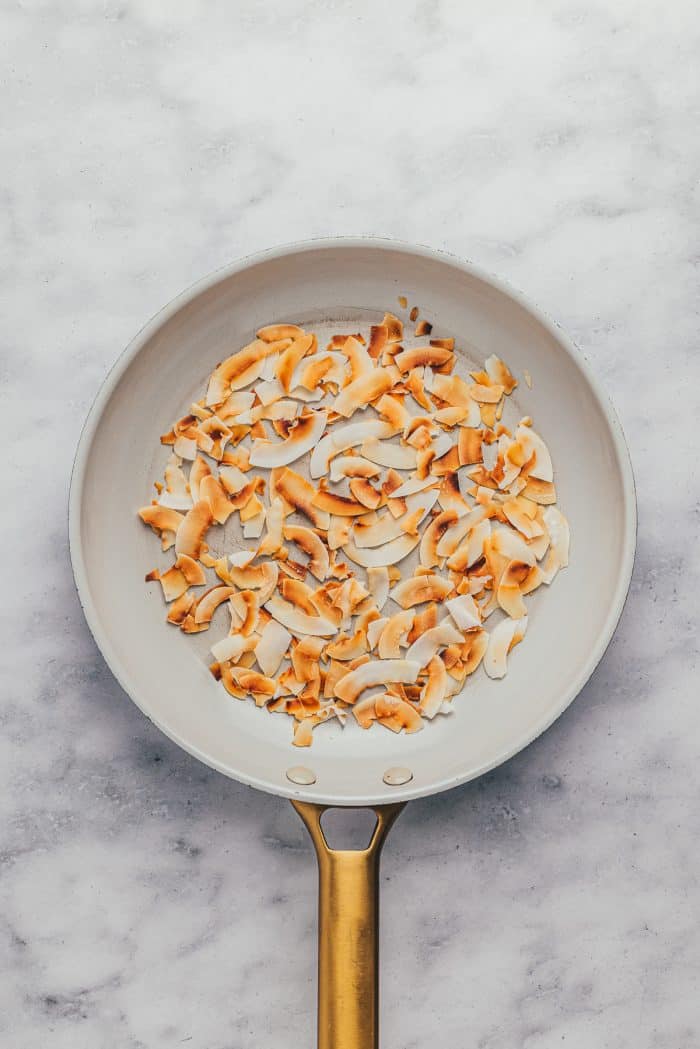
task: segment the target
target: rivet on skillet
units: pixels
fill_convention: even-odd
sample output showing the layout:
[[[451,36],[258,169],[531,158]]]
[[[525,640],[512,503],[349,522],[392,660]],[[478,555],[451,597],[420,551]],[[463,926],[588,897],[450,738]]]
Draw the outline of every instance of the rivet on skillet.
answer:
[[[397,786],[405,784],[412,780],[413,774],[410,769],[399,767],[393,767],[386,770],[383,776],[383,782],[390,786]]]
[[[286,772],[286,778],[297,785],[313,785],[316,781],[316,774],[311,770],[302,766],[290,767]]]

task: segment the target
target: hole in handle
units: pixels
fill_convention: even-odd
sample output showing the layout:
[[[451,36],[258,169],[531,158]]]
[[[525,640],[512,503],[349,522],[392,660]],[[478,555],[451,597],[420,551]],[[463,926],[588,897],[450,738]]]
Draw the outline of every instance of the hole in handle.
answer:
[[[377,816],[371,809],[361,808],[336,808],[328,808],[321,817],[321,827],[328,846],[332,850],[362,851],[368,848],[377,823]]]

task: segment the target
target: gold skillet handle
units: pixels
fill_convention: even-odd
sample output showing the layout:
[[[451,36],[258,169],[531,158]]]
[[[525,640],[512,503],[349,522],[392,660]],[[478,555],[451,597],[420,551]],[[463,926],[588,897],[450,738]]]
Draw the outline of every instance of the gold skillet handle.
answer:
[[[378,938],[380,853],[388,831],[404,807],[403,803],[373,807],[377,821],[370,843],[365,850],[334,850],[329,847],[321,826],[321,817],[328,807],[306,802],[291,801],[308,829],[316,850],[319,873],[318,970],[318,1049],[378,1049]]]

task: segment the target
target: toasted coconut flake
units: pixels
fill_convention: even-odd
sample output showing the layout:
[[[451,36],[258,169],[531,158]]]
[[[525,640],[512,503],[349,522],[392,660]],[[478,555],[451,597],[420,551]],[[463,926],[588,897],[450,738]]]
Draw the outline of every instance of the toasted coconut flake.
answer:
[[[300,526],[286,526],[283,532],[284,540],[295,543],[309,556],[308,569],[320,582],[324,581],[329,572],[329,557],[327,548],[317,534],[310,529]]]
[[[258,556],[272,555],[277,553],[282,546],[284,517],[284,508],[282,500],[278,497],[273,497],[266,517],[267,533],[258,551]]]
[[[325,643],[321,637],[305,637],[299,643],[294,645],[291,652],[292,665],[297,679],[305,683],[316,682],[320,687],[320,679],[319,664]],[[315,696],[318,698],[318,691]]]
[[[259,639],[255,645],[255,658],[263,674],[270,679],[276,674],[292,639],[292,634],[272,618],[263,628]],[[216,658],[219,659],[212,646],[212,651]]]
[[[390,616],[378,640],[378,653],[381,659],[392,659],[400,657],[400,646],[406,643],[407,637],[412,627],[414,619],[414,612],[410,608]]]
[[[350,455],[348,456],[339,456],[331,461],[330,472],[330,480],[336,484],[345,478],[370,478],[378,476],[381,472],[381,468],[358,455]]]
[[[330,637],[336,633],[336,625],[319,616],[312,616],[301,612],[294,606],[280,597],[273,596],[265,604],[266,610],[280,623],[288,629],[296,637],[307,635]]]
[[[243,524],[254,518],[257,518],[260,513],[264,511],[263,505],[254,492],[253,492],[248,499],[240,509],[240,519]]]
[[[556,502],[556,493],[554,485],[551,481],[545,481],[529,476],[526,484],[521,494],[532,501],[542,505],[550,505]]]
[[[402,531],[409,535],[419,537],[418,527],[424,515],[422,511],[419,509],[408,513],[401,517],[399,523]]]
[[[471,508],[469,504],[465,499],[460,488],[459,477],[457,472],[452,472],[444,475],[442,481],[439,491],[438,499],[443,510],[454,510],[461,518],[469,514]]]
[[[236,495],[249,483],[245,474],[238,467],[223,465],[219,467],[219,479],[225,490],[229,495]]]
[[[441,366],[452,361],[453,353],[443,348],[430,346],[424,346],[408,350],[405,350],[395,356],[394,361],[402,373],[410,372],[415,368],[430,366]]]
[[[232,610],[232,617],[234,610],[239,621],[238,630],[243,636],[250,636],[258,628],[260,605],[260,595],[251,590],[246,590],[232,593],[230,599],[230,606]]]
[[[534,454],[534,464],[528,469],[528,477],[547,482],[553,482],[553,469],[550,454],[546,445],[542,438],[531,427],[520,424],[516,431],[516,439],[522,443],[528,459]]]
[[[405,700],[388,693],[384,693],[374,697],[376,717],[379,723],[395,732],[399,732],[403,729],[408,734],[423,730],[424,725],[419,712],[409,703]]]
[[[423,319],[417,325],[415,331],[415,337],[422,337],[431,334],[433,327],[427,320]]]
[[[468,419],[470,412],[469,406],[448,406],[437,410],[433,415],[434,421],[440,425],[449,428],[464,422]]]
[[[187,480],[181,468],[181,461],[175,453],[169,459],[164,470],[165,490],[159,497],[159,503],[175,510],[188,510],[194,505]]]
[[[263,696],[271,697],[275,694],[276,688],[276,682],[262,674],[247,668],[239,666],[233,666],[230,671],[233,679],[239,687],[247,693]]]
[[[473,597],[469,594],[463,594],[459,596],[446,601],[446,607],[458,628],[461,630],[466,631],[481,625],[481,616],[477,605]]]
[[[528,505],[536,508],[536,504],[518,497],[507,500],[503,505],[503,512],[509,523],[528,540],[536,538],[544,534],[544,530],[537,520],[529,514]]]
[[[220,524],[224,524],[237,507],[228,498],[222,485],[218,479],[210,474],[202,478],[199,487],[199,494],[200,500],[205,501],[209,506],[213,520]]]
[[[359,548],[375,547],[386,544],[399,537],[403,533],[402,522],[404,518],[395,519],[389,514],[385,513],[380,516],[376,522],[368,525],[361,519],[355,522],[353,533],[355,542]],[[421,518],[426,516],[434,504],[437,498],[437,491],[429,490],[409,497],[407,504],[409,515],[417,510],[421,510]]]
[[[224,585],[218,585],[203,594],[197,603],[194,613],[194,617],[195,623],[199,625],[210,623],[215,611],[222,603],[230,598],[235,593],[234,588]]]
[[[445,620],[428,630],[410,646],[406,654],[406,659],[418,662],[421,667],[426,667],[430,661],[443,646],[463,642],[463,635],[452,624]]]
[[[500,400],[504,392],[503,386],[499,385],[485,385],[478,383],[474,383],[469,388],[469,392],[472,399],[480,404],[491,404],[496,405]]]
[[[434,433],[434,427],[431,419],[418,417],[411,421],[404,434],[404,441],[418,451],[424,450],[432,445]],[[435,457],[435,450],[432,457]]]
[[[292,376],[298,364],[312,348],[315,336],[303,333],[294,337],[292,342],[280,355],[276,365],[275,372],[276,377],[280,382],[285,392],[290,392]]]
[[[487,519],[479,522],[469,531],[467,538],[447,560],[447,567],[458,572],[465,571],[477,562],[483,556],[484,544],[488,541],[491,531],[491,521]]]
[[[378,548],[359,548],[351,541],[346,542],[343,549],[345,553],[353,562],[366,568],[386,566],[391,566],[402,560],[418,545],[419,537],[407,535],[402,535]]]
[[[432,487],[436,485],[436,479],[429,475],[425,478],[419,478],[416,476],[410,478],[393,489],[391,494],[394,500],[400,500]]]
[[[266,407],[270,406],[284,397],[284,388],[278,379],[274,378],[269,380],[259,382],[256,386],[255,393],[261,404]]]
[[[387,330],[387,338],[390,343],[396,342],[400,342],[403,337],[403,325],[402,321],[391,313],[385,313],[382,324]]]
[[[330,491],[318,490],[313,499],[313,505],[325,512],[335,516],[357,517],[367,513],[368,508],[356,500]]]
[[[535,553],[528,545],[519,534],[508,528],[496,528],[491,538],[491,550],[499,556],[509,561],[520,561],[530,566],[535,565],[536,561]]]
[[[390,597],[404,609],[411,608],[419,604],[435,601],[442,601],[453,591],[453,585],[449,580],[435,574],[429,573],[404,580],[392,589]]]
[[[181,626],[189,614],[192,607],[196,600],[196,596],[189,591],[185,591],[180,597],[173,601],[168,610],[167,620],[170,624]]]
[[[402,485],[402,476],[395,470],[390,468],[387,472],[381,487],[382,492],[386,500],[387,508],[393,517],[398,518],[406,514],[408,510],[408,506],[405,498],[397,498],[394,494]]]
[[[166,602],[172,600],[182,595],[189,586],[200,586],[206,584],[206,575],[201,565],[190,557],[186,555],[181,555],[169,571],[160,576]],[[166,578],[173,572],[173,583],[175,579],[175,574],[180,577],[181,582],[177,582],[176,588],[178,592],[169,597],[166,592]]]
[[[349,363],[350,367],[350,372],[346,379],[347,383],[353,382],[363,376],[371,373],[374,368],[374,363],[368,351],[361,341],[356,336],[348,336],[345,341],[342,347],[342,351]]]
[[[416,468],[416,450],[409,446],[391,444],[368,436],[361,445],[360,454],[371,461],[379,465],[396,469],[407,470]]]
[[[449,405],[463,407],[468,407],[473,400],[470,391],[470,385],[457,375],[444,376],[439,374],[433,374],[427,376],[426,385],[435,396]]]
[[[222,463],[228,465],[234,466],[242,471],[246,472],[250,470],[249,453],[249,449],[240,447],[233,449],[229,446],[224,452]]]
[[[293,746],[305,748],[311,746],[313,741],[312,733],[316,723],[315,718],[309,717],[301,721],[294,722],[294,733],[292,743]]]
[[[377,718],[376,707],[376,696],[372,695],[356,703],[352,708],[352,712],[359,726],[364,729],[369,729]]]
[[[447,673],[445,665],[442,659],[436,655],[430,661],[427,667],[428,677],[427,681],[421,692],[419,708],[422,715],[428,719],[432,719],[439,713],[446,696],[447,680]]]
[[[458,444],[459,464],[461,466],[480,463],[483,457],[482,442],[483,433],[480,429],[464,426],[460,427]]]
[[[433,407],[425,391],[424,376],[425,368],[415,368],[410,372],[408,377],[405,381],[405,387],[410,393],[417,404],[428,411]]]
[[[282,548],[276,556],[282,572],[290,578],[305,582],[307,571],[307,565],[301,562],[291,559],[286,548]]]
[[[359,477],[350,480],[349,485],[350,491],[355,500],[368,509],[373,510],[377,509],[382,503],[382,494],[373,487],[369,480]]]
[[[214,415],[199,424],[197,442],[199,447],[207,454],[218,461],[222,459],[226,443],[232,438],[233,432],[218,416]]]
[[[282,497],[290,507],[304,514],[317,528],[328,529],[330,521],[327,511],[322,511],[313,503],[317,492],[313,485],[296,472],[287,468],[281,471],[276,479],[275,489],[278,496]]]
[[[204,538],[213,521],[213,516],[208,502],[200,499],[184,517],[176,531],[175,550],[177,556],[186,555],[196,560],[200,557],[204,544]]]
[[[217,416],[223,423],[236,418],[252,408],[255,398],[255,394],[251,391],[240,390],[231,393],[223,403],[217,407]]]
[[[299,418],[289,437],[285,440],[277,442],[259,439],[253,442],[250,459],[251,465],[266,468],[285,466],[297,460],[317,446],[326,424],[327,411],[322,409]]]
[[[334,410],[340,415],[349,418],[359,409],[365,407],[371,402],[389,391],[393,385],[392,380],[386,369],[376,368],[367,374],[363,375],[345,387],[336,399],[334,405]]]
[[[336,640],[328,644],[325,650],[327,655],[334,659],[342,661],[349,661],[357,658],[368,652],[367,634],[366,630],[358,629],[352,637],[348,637],[343,634],[339,635]]]
[[[420,560],[422,567],[431,568],[439,563],[439,559],[437,551],[438,545],[444,534],[459,518],[455,510],[447,510],[437,515],[423,533],[420,549]]]
[[[315,391],[321,383],[334,368],[334,358],[329,354],[319,354],[300,363],[298,381],[296,383],[296,373],[292,378],[292,390],[298,386],[302,387],[311,392]]]
[[[219,663],[231,662],[238,663],[241,658],[246,652],[253,651],[259,642],[258,635],[253,635],[249,637],[245,637],[241,634],[228,635],[228,636],[212,645],[211,650],[215,660]]]
[[[211,476],[212,472],[211,469],[204,459],[199,456],[194,461],[190,469],[189,480],[189,484],[192,497],[194,503],[199,502],[202,497],[200,493],[200,485],[205,478]]]
[[[334,623],[336,627],[340,627],[343,617],[343,611],[335,604],[336,596],[342,584],[331,579],[322,586],[317,588],[313,596],[313,601],[317,611],[320,616]]]
[[[384,628],[389,621],[389,617],[381,617],[374,620],[367,626],[367,632],[368,646],[371,651],[375,649]]]
[[[272,560],[259,565],[240,568],[232,565],[229,571],[230,576],[236,586],[243,590],[251,589],[260,590],[259,603],[264,604],[268,594],[272,594],[277,585],[279,574],[279,565]]]
[[[483,509],[479,507],[457,520],[446,529],[438,543],[437,552],[438,558],[451,556],[471,529],[485,516]]]
[[[546,531],[543,535],[531,540],[526,543],[528,549],[535,557],[538,561],[542,559],[548,550],[549,544],[549,537]]]
[[[555,507],[547,506],[542,514],[549,536],[551,547],[561,568],[567,567],[569,562],[569,556],[570,534],[568,522],[562,513]]]
[[[246,539],[259,539],[263,530],[266,515],[263,509],[244,523],[243,528],[243,537]]]
[[[485,630],[481,629],[475,631],[471,631],[465,635],[465,640],[461,648],[461,657],[465,677],[476,671],[486,653],[489,641],[489,635]]]
[[[174,454],[182,459],[191,460],[195,460],[197,453],[197,441],[193,438],[180,435],[174,440],[173,448]]]
[[[503,361],[495,355],[492,355],[485,360],[485,369],[492,383],[503,386],[504,390],[507,395],[511,394],[514,388],[519,384]]]
[[[327,474],[332,457],[369,439],[381,440],[394,436],[397,432],[396,428],[387,423],[378,420],[352,423],[337,429],[327,434],[315,447],[310,460],[310,473],[312,478],[317,478]]]
[[[417,662],[399,659],[369,661],[342,677],[335,686],[335,695],[347,703],[354,703],[358,697],[366,689],[380,684],[385,685],[390,682],[412,683],[416,681],[420,668]]]
[[[233,509],[242,510],[247,509],[246,513],[241,515],[241,520],[245,521],[261,510],[262,504],[255,498],[255,493],[262,487],[264,487],[264,479],[257,477],[246,483],[236,494],[231,496],[228,501],[229,506]]]
[[[292,578],[285,578],[279,582],[278,587],[283,598],[301,611],[311,616],[316,616],[318,612],[314,602],[314,592],[302,581]]]
[[[497,599],[500,606],[511,618],[518,619],[527,615],[527,610],[523,598],[523,587],[529,583],[533,572],[539,574],[539,570],[519,561],[510,561],[501,575],[497,591]]]
[[[436,603],[431,603],[425,608],[415,613],[412,627],[407,638],[409,646],[427,631],[437,625],[438,621],[438,607]]]
[[[331,517],[327,534],[329,550],[334,551],[344,546],[350,539],[352,531],[352,520],[340,517]]]
[[[296,325],[287,323],[280,323],[265,326],[257,331],[257,337],[267,343],[275,343],[281,340],[291,339],[295,339],[305,334],[304,330]]]
[[[369,569],[367,570],[368,587],[370,596],[374,605],[378,612],[381,612],[389,595],[389,570],[384,566]]]
[[[156,504],[152,504],[142,508],[137,512],[145,524],[149,525],[156,534],[162,534],[166,532],[172,532],[176,533],[185,518],[182,514],[175,510]]]
[[[507,656],[512,647],[524,636],[527,626],[527,618],[516,619],[506,618],[499,623],[490,633],[486,653],[483,660],[485,671],[490,678],[497,679],[503,678],[507,671]]]
[[[387,344],[388,340],[388,330],[385,324],[380,325],[372,325],[370,331],[370,340],[368,350],[370,356],[375,360],[381,355]]]

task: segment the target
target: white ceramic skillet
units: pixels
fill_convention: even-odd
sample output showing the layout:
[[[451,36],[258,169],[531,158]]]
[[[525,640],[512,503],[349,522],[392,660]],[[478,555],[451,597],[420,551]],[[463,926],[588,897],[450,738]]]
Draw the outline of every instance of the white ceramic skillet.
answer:
[[[70,493],[70,547],[76,583],[89,626],[105,658],[123,688],[146,715],[180,746],[215,769],[254,787],[292,798],[312,833],[320,864],[319,1049],[370,1049],[377,1044],[377,869],[382,838],[403,802],[465,783],[507,760],[544,731],[572,701],[601,659],[622,611],[632,571],[636,532],[634,481],[622,431],[610,403],[577,350],[556,326],[509,288],[472,265],[430,249],[370,238],[313,241],[268,251],[229,266],[196,284],[157,315],[125,350],[100,390],[80,439]],[[215,364],[248,341],[262,324],[283,320],[353,331],[379,321],[386,310],[397,311],[397,296],[406,295],[442,335],[455,335],[461,352],[475,363],[496,352],[520,379],[526,370],[532,378],[531,390],[522,380],[513,397],[521,413],[532,415],[552,454],[559,504],[571,527],[571,561],[552,586],[533,594],[527,637],[514,653],[506,679],[492,682],[481,672],[471,677],[450,718],[437,718],[416,735],[320,728],[309,752],[292,748],[289,721],[233,699],[210,676],[202,651],[165,623],[160,588],[144,586],[144,575],[157,561],[157,542],[136,517],[136,509],[151,500],[153,478],[161,476],[166,453],[158,439],[198,396]],[[368,850],[347,853],[328,849],[320,825],[321,813],[330,806],[370,806],[378,813],[377,829]],[[408,782],[390,787],[382,777],[396,765],[411,772]],[[315,782],[295,785],[286,773],[302,762]]]

